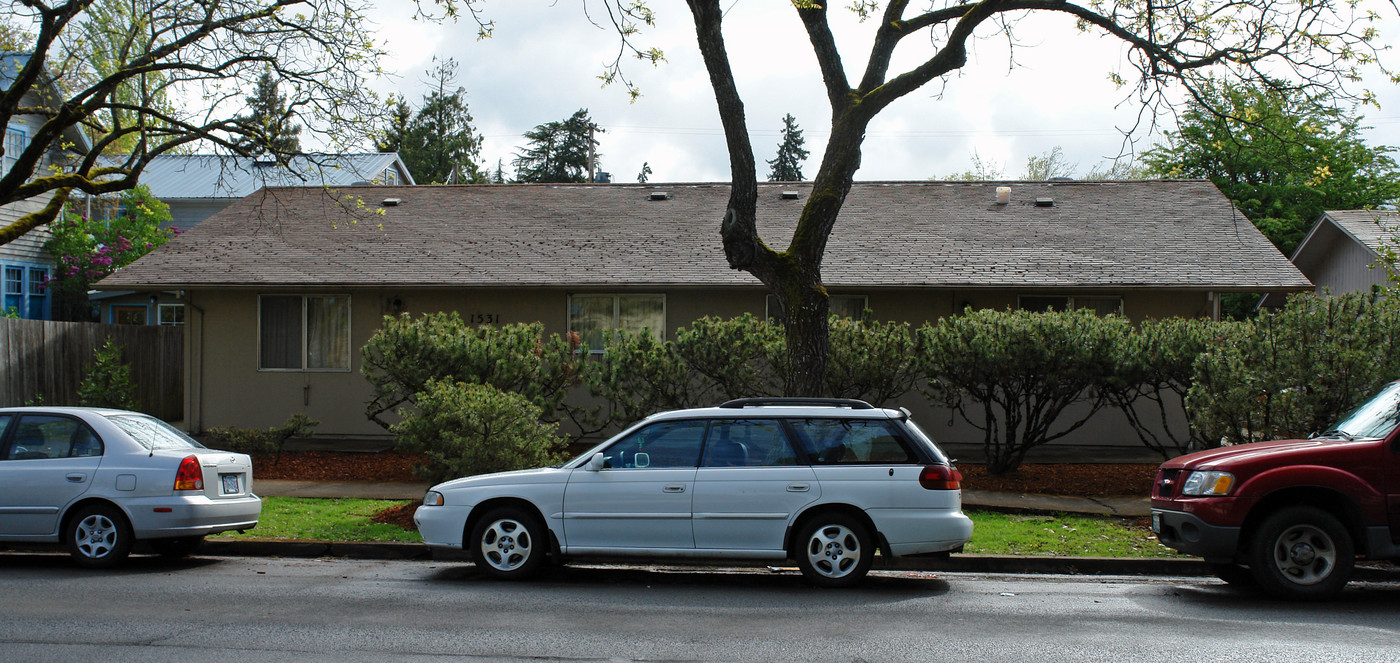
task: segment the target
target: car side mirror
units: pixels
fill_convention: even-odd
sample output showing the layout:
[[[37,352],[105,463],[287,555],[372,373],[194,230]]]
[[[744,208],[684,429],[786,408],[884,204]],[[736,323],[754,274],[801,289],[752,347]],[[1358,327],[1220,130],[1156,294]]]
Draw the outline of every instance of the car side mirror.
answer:
[[[606,461],[603,452],[599,452],[594,454],[584,466],[583,468],[587,471],[596,472],[606,467]]]

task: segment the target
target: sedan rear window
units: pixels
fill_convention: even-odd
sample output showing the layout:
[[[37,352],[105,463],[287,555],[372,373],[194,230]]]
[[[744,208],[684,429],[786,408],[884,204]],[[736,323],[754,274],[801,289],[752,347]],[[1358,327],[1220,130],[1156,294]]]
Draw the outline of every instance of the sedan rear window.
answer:
[[[149,450],[172,449],[201,449],[205,447],[174,427],[156,418],[143,415],[121,415],[107,415],[108,420],[127,433],[130,437]]]

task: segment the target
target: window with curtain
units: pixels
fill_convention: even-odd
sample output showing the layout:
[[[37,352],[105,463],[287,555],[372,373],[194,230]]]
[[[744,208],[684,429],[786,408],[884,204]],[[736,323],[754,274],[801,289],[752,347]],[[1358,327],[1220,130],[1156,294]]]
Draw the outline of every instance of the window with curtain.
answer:
[[[569,297],[568,316],[569,331],[578,333],[582,342],[593,352],[602,352],[604,332],[608,330],[621,330],[635,332],[647,330],[658,339],[663,338],[665,326],[665,295],[576,294]]]
[[[260,297],[259,335],[260,345],[260,370],[350,370],[350,297],[345,295],[265,295]]]

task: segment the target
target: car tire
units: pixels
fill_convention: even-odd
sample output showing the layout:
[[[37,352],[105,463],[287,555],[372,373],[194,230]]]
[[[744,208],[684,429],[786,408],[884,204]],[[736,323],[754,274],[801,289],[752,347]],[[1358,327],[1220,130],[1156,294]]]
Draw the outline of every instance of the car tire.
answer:
[[[474,563],[483,573],[497,578],[515,580],[528,578],[538,570],[548,553],[548,535],[545,528],[534,515],[518,507],[500,507],[488,511],[476,524],[468,542]]]
[[[1354,545],[1350,534],[1338,519],[1326,511],[1314,507],[1294,506],[1281,509],[1267,516],[1256,530],[1250,545],[1250,566],[1259,585],[1269,594],[1281,598],[1316,600],[1329,598],[1339,593],[1349,580],[1355,561]]]
[[[204,536],[153,539],[148,542],[153,552],[163,557],[173,559],[181,558],[191,555],[200,547],[204,540]]]
[[[98,504],[84,507],[72,516],[68,522],[66,538],[71,557],[78,565],[88,568],[108,568],[124,560],[130,552],[133,542],[133,534],[125,516],[119,509],[110,505]]]
[[[1234,563],[1212,563],[1207,565],[1212,574],[1228,584],[1237,587],[1255,587],[1258,583],[1249,567]]]
[[[868,572],[872,564],[875,550],[871,534],[866,526],[855,518],[844,514],[820,514],[806,523],[799,533],[794,552],[794,557],[801,572],[810,583],[820,587],[846,587],[858,583]]]

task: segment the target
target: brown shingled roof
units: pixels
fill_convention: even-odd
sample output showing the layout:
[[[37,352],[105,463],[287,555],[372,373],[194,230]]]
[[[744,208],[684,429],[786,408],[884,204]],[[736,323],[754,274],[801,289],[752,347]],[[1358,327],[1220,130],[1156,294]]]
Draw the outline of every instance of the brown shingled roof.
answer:
[[[486,185],[406,187],[348,187],[331,193],[319,188],[267,188],[240,201],[100,283],[106,289],[277,286],[412,286],[435,287],[511,286],[626,287],[758,285],[752,276],[727,268],[718,231],[730,190],[726,184],[615,185]],[[1311,284],[1208,181],[1134,181],[1130,182],[933,182],[857,183],[852,188],[828,247],[822,274],[827,285],[867,287],[1156,287],[1252,290],[1307,290]],[[811,186],[787,183],[760,186],[759,213],[761,235],[776,248],[784,246]],[[995,187],[1011,186],[1011,204],[995,205]],[[381,215],[354,211],[356,198]],[[1035,207],[1036,198],[1053,198],[1054,207]],[[798,191],[798,200],[782,200],[782,191]],[[653,191],[667,192],[666,200],[651,200]],[[391,197],[402,201],[397,206],[380,206]]]

